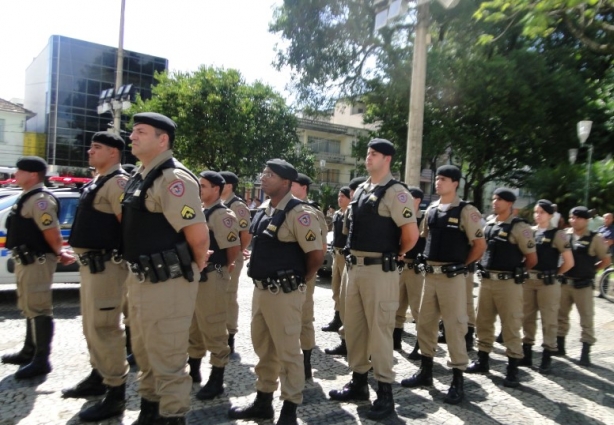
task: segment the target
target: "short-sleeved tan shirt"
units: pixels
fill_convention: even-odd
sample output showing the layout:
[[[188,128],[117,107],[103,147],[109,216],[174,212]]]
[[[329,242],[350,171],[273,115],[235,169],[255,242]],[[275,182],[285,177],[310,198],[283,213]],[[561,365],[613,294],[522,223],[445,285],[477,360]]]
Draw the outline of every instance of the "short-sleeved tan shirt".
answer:
[[[129,176],[125,174],[118,174],[105,183],[96,193],[93,203],[93,208],[104,213],[119,215],[121,214],[121,202]],[[120,165],[116,164],[108,170],[106,175],[110,174],[120,169]],[[94,181],[95,185],[96,180],[105,176],[98,176]]]
[[[211,230],[220,249],[224,249],[235,246],[240,246],[241,242],[239,237],[240,227],[236,216],[230,208],[218,208],[211,213],[208,222],[209,229]],[[216,205],[221,204],[221,200],[218,199],[215,203],[210,206],[206,206],[208,210]]]
[[[528,223],[524,222],[517,222],[512,228],[508,240],[511,243],[517,245],[520,250],[524,255],[536,252],[536,246],[531,226]],[[515,216],[511,215],[503,223],[511,223]],[[487,222],[487,226],[491,223],[496,222],[496,217]]]
[[[556,249],[561,253],[571,250],[571,245],[569,239],[564,230],[558,230],[554,235],[554,236],[551,240],[544,236],[541,242],[545,244],[550,243],[550,246]],[[531,226],[534,232],[534,236],[537,240],[538,231],[540,230],[538,226]],[[540,233],[554,229],[554,227],[549,224],[547,229],[544,230]]]
[[[241,232],[245,231],[249,232],[249,228],[251,224],[251,216],[250,211],[246,204],[239,198],[237,197],[235,201],[230,205],[228,205],[225,200],[224,203],[232,210],[235,215]]]
[[[478,209],[474,206],[470,204],[466,204],[461,211],[459,227],[460,231],[464,232],[470,242],[476,239],[484,239],[484,234],[481,225],[481,215]],[[427,208],[424,219],[421,224],[421,237],[427,238],[428,234],[428,219],[429,211],[433,208],[441,209],[440,206],[440,200],[434,202]],[[449,206],[448,210],[459,206],[461,201],[460,197],[456,196],[452,203]]]
[[[602,234],[596,233],[593,238],[589,247],[588,253],[590,256],[594,256],[601,260],[609,256],[608,252],[608,248],[606,244]],[[566,237],[570,240],[573,234],[573,229],[569,227],[566,231]],[[587,227],[584,233],[581,237],[589,236],[591,230]]]
[[[36,194],[27,199],[21,209],[21,216],[25,218],[32,218],[40,230],[43,231],[53,228],[59,228],[60,227],[58,219],[58,207],[55,197],[44,191]],[[24,191],[22,195],[23,196],[32,191],[43,187],[43,182],[35,185],[27,191]]]
[[[154,181],[152,186],[147,190],[145,204],[148,211],[156,213],[163,213],[170,225],[178,232],[190,225],[201,222],[206,223],[201,204],[199,183],[195,176],[180,168],[171,168],[163,170],[162,176]],[[156,167],[172,157],[172,150],[167,150],[156,157],[146,169],[141,165],[137,173],[142,175],[143,179]]]

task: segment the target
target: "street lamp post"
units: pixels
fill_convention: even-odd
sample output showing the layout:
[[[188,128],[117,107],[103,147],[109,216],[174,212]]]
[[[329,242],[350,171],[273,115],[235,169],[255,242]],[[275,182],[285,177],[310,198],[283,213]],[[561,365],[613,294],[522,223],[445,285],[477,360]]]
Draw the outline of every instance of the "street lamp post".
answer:
[[[581,121],[577,123],[577,133],[581,146],[583,146],[588,138],[589,137],[592,125],[592,121]],[[587,208],[588,206],[590,186],[590,177],[592,157],[593,147],[591,143],[587,144],[588,152],[588,157],[586,177],[586,182],[584,204]]]

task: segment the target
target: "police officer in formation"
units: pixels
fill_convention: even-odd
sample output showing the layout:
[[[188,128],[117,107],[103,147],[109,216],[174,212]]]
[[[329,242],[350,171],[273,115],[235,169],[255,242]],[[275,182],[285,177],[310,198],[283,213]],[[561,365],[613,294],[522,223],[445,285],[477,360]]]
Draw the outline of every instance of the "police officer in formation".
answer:
[[[351,200],[350,195],[350,187],[344,186],[339,189],[337,200],[339,208],[334,214],[332,220],[333,242],[332,240],[333,258],[331,281],[332,298],[334,302],[334,318],[325,327],[321,327],[323,332],[338,332],[342,325],[342,321],[340,315],[340,299],[341,281],[343,273],[345,269],[345,256],[343,250],[347,241],[347,235],[343,234],[344,216]]]
[[[393,346],[395,350],[402,350],[402,337],[404,324],[406,320],[408,305],[417,328],[424,281],[424,277],[419,267],[419,259],[423,252],[426,240],[424,237],[420,236],[414,247],[406,253],[403,259],[403,269],[400,275],[400,281],[399,306],[396,315],[395,327],[393,333]],[[416,187],[409,187],[408,189],[414,200],[414,210],[416,213],[417,225],[420,227],[423,217],[420,207],[420,203],[424,197],[423,191]],[[419,343],[417,340],[414,348],[408,356],[409,359],[416,360],[420,360],[419,349]]]
[[[227,318],[228,344],[232,354],[234,350],[235,336],[238,331],[238,318],[239,314],[238,295],[239,278],[244,264],[244,258],[249,255],[247,249],[251,242],[252,237],[249,232],[249,228],[251,224],[251,217],[249,209],[244,201],[240,197],[235,194],[239,181],[238,176],[230,171],[222,171],[220,174],[226,182],[223,189],[221,198],[226,207],[230,208],[235,215],[237,219],[239,227],[239,234],[241,254],[237,256],[234,267],[230,272],[231,280],[227,283],[226,296]]]
[[[225,181],[219,173],[212,171],[205,171],[200,174],[200,187],[201,199],[205,208],[204,213],[208,224],[211,255],[207,258],[208,265],[200,274],[195,312],[190,331],[189,358],[190,374],[194,382],[201,382],[200,369],[201,361],[208,350],[210,354],[211,373],[208,382],[197,392],[196,397],[201,400],[210,400],[223,393],[223,380],[225,368],[229,361],[230,350],[226,325],[226,294],[227,286],[230,281],[230,270],[234,267],[236,259],[240,253],[239,225],[233,212],[222,203],[220,197]]]
[[[43,184],[47,169],[47,163],[39,157],[26,156],[16,162],[15,182],[23,191],[14,205],[7,218],[6,225],[7,231],[6,248],[11,250],[15,264],[15,273],[17,282],[17,305],[26,320],[26,333],[24,345],[19,352],[2,356],[2,362],[21,366],[14,375],[15,379],[27,379],[49,374],[52,369],[49,359],[54,330],[51,284],[58,260],[67,265],[74,262],[74,258],[62,250],[63,241],[58,220],[59,212],[59,202],[50,192],[45,189]]]
[[[205,268],[209,245],[209,232],[201,206],[198,178],[173,158],[172,150],[176,125],[169,117],[156,113],[139,113],[133,116],[134,126],[131,135],[132,153],[143,163],[127,183],[122,206],[122,231],[123,257],[130,265],[131,272],[127,280],[132,347],[140,372],[138,379],[142,406],[137,424],[186,424],[185,414],[190,410],[190,391],[192,382],[187,370],[188,335],[195,308],[200,271]]]
[[[312,207],[293,197],[291,193],[291,185],[298,177],[296,169],[286,161],[279,159],[269,160],[261,176],[262,190],[270,199],[259,208],[250,228],[253,238],[253,247],[248,272],[255,285],[252,301],[252,318],[251,327],[253,347],[259,359],[255,369],[257,380],[256,384],[257,394],[254,402],[245,408],[234,407],[229,410],[230,419],[272,419],[274,415],[272,400],[280,380],[283,404],[277,425],[297,424],[296,407],[302,403],[305,377],[300,338],[302,323],[302,311],[305,300],[306,282],[313,278],[323,261],[322,237],[318,218]]]
[[[410,378],[404,380],[400,383],[406,387],[433,386],[433,363],[437,344],[438,318],[443,317],[450,359],[448,365],[453,368],[453,379],[444,402],[457,405],[464,398],[463,373],[468,363],[465,336],[467,332],[466,295],[466,285],[465,276],[467,266],[481,257],[486,247],[481,226],[481,214],[475,207],[459,198],[456,192],[461,178],[461,171],[451,164],[437,168],[435,186],[440,199],[431,204],[427,210],[422,225],[422,236],[426,238],[424,254],[427,263],[422,265],[426,273],[419,317],[417,322],[421,359],[421,369]]]
[[[495,340],[494,327],[497,314],[500,316],[508,361],[507,373],[503,384],[507,387],[517,387],[519,383],[517,375],[519,362],[523,357],[520,333],[523,311],[523,289],[521,285],[524,281],[526,270],[532,270],[537,263],[537,257],[532,229],[524,220],[513,215],[511,211],[517,196],[510,190],[505,188],[498,188],[493,193],[492,202],[494,217],[488,221],[484,229],[487,248],[480,262],[483,271],[478,300],[478,307],[476,321],[476,328],[478,340],[478,359],[467,368],[466,373],[487,373],[489,369],[489,356]]]
[[[546,199],[539,199],[534,206],[534,220],[536,224],[532,227],[536,244],[537,264],[529,271],[527,280],[523,285],[523,352],[523,358],[520,362],[520,366],[532,367],[532,347],[535,342],[537,312],[539,311],[542,325],[543,345],[543,352],[539,371],[543,373],[549,372],[551,365],[551,355],[557,351],[557,346],[556,342],[558,313],[561,291],[561,285],[557,277],[566,272],[574,266],[574,261],[569,240],[564,231],[552,226],[551,221],[554,211],[552,203]],[[559,258],[563,259],[559,266]]]
[[[557,355],[566,356],[565,339],[570,327],[569,316],[572,306],[575,304],[580,316],[582,350],[580,360],[580,364],[584,366],[590,366],[590,348],[596,341],[594,326],[594,303],[593,288],[596,271],[607,268],[611,262],[605,242],[601,234],[589,230],[588,225],[590,216],[587,208],[583,206],[577,206],[570,211],[569,218],[570,228],[566,230],[566,236],[570,242],[573,256],[574,266],[565,273],[562,279],[560,307],[558,313]]]
[[[128,178],[120,165],[124,142],[121,137],[109,132],[98,132],[92,138],[89,153],[89,164],[96,169],[97,176],[83,188],[69,240],[70,245],[78,257],[81,266],[79,270],[81,278],[80,295],[84,334],[89,352],[92,369],[90,375],[73,387],[61,391],[64,397],[85,397],[107,394],[102,401],[80,412],[79,416],[82,421],[100,421],[110,417],[120,415],[125,409],[125,398],[126,380],[129,369],[125,354],[126,336],[121,325],[122,309],[128,268],[119,253],[121,240],[121,201]]]
[[[392,338],[395,316],[399,302],[399,278],[396,265],[415,244],[418,238],[418,231],[412,196],[404,185],[392,178],[390,166],[395,150],[392,143],[384,139],[374,139],[369,142],[365,165],[370,177],[357,190],[351,205],[351,223],[349,233],[350,252],[344,325],[348,352],[348,363],[353,372],[352,380],[340,390],[329,391],[330,398],[338,401],[369,400],[367,373],[373,367],[374,376],[378,383],[377,397],[367,415],[371,419],[381,419],[395,411],[391,385],[394,380]]]
[[[305,302],[302,311],[301,348],[303,352],[304,363],[305,379],[312,379],[311,355],[312,350],[315,346],[314,309],[314,298],[316,275],[307,281]],[[322,249],[325,253],[327,249],[327,241],[328,227],[325,216],[317,203],[308,199],[309,187],[312,181],[308,176],[302,173],[298,173],[296,179],[292,184],[291,192],[293,196],[311,206],[316,214],[318,218],[322,243]]]

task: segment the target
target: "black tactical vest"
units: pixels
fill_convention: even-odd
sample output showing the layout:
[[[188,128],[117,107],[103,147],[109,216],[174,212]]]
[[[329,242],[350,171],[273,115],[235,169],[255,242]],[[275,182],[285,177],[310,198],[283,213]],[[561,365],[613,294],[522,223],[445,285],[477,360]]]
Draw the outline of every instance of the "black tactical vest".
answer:
[[[548,271],[557,270],[560,253],[558,249],[552,245],[558,229],[554,228],[535,236],[536,248],[538,263],[533,269],[543,271]]]
[[[515,216],[510,223],[505,223],[497,224],[493,221],[485,226],[485,239],[487,244],[487,248],[480,262],[481,265],[487,270],[505,271],[513,273],[515,268],[522,266],[524,256],[516,244],[509,243],[509,237],[514,225],[519,222],[526,222],[522,219]]]
[[[228,265],[227,254],[227,249],[220,249],[215,237],[213,230],[209,227],[210,248],[213,252],[207,261],[208,264],[219,264],[223,266]],[[204,211],[206,220],[209,221],[210,216],[215,210],[220,209],[226,209],[225,205],[219,203]]]
[[[170,168],[181,168],[187,172],[198,182],[195,176],[172,158],[171,158],[149,172],[144,181],[140,174],[134,174],[127,184],[122,205],[122,252],[125,260],[131,262],[137,262],[140,255],[149,255],[167,250],[174,249],[176,244],[186,241],[183,232],[177,232],[166,219],[163,213],[155,213],[148,211],[145,205],[146,193],[156,179],[162,175],[163,170]]]
[[[379,203],[384,196],[387,189],[395,184],[404,184],[392,179],[384,186],[377,186],[371,194],[366,193],[362,186],[357,189],[354,195],[355,200],[350,203],[350,207],[352,210],[352,219],[350,224],[349,237],[348,235],[350,249],[362,251],[387,253],[392,252],[398,252],[400,241],[401,231],[391,217],[384,217],[379,215],[378,210]]]
[[[92,206],[97,193],[107,182],[119,174],[128,175],[127,173],[120,169],[99,179],[98,181],[90,183],[82,188],[80,200],[76,213],[69,240],[69,244],[74,247],[91,249],[96,250],[108,250],[119,249],[121,245],[121,225],[114,213],[105,213],[97,210]]]
[[[417,241],[413,248],[405,254],[405,258],[415,260],[419,254],[423,254],[426,244],[426,238],[420,236]],[[424,220],[424,216],[422,216],[417,218],[417,223],[419,229],[422,222]]]
[[[435,261],[453,263],[464,263],[468,256],[470,249],[469,241],[464,231],[460,229],[461,212],[467,203],[461,200],[459,206],[450,208],[446,211],[441,211],[436,208],[431,208],[428,213],[427,223],[429,230],[424,251],[424,255],[428,260]]]
[[[305,202],[291,198],[283,211],[278,211],[271,217],[267,216],[264,207],[258,210],[250,226],[250,232],[253,236],[253,248],[248,269],[248,276],[253,279],[260,280],[271,278],[277,278],[277,272],[291,270],[297,275],[304,278],[306,274],[306,267],[305,254],[297,242],[282,242],[278,240],[277,233],[286,218],[286,214],[295,207]]]
[[[50,195],[55,199],[57,207],[57,215],[60,216],[60,204],[58,199],[47,190],[43,188],[37,188],[21,196],[13,206],[7,217],[6,224],[7,231],[6,248],[11,249],[24,245],[31,251],[35,253],[56,253],[45,239],[43,234],[33,218],[24,218],[21,214],[21,210],[26,201],[32,196],[39,193],[44,192]]]
[[[347,242],[348,235],[343,234],[343,230],[344,214],[338,211],[333,217],[333,239],[332,246],[338,248],[344,248]]]
[[[594,279],[596,274],[595,265],[598,260],[596,256],[589,255],[589,248],[596,233],[591,231],[589,235],[586,235],[574,242],[573,241],[572,235],[570,235],[570,240],[574,261],[574,267],[565,273],[565,276],[576,279]]]

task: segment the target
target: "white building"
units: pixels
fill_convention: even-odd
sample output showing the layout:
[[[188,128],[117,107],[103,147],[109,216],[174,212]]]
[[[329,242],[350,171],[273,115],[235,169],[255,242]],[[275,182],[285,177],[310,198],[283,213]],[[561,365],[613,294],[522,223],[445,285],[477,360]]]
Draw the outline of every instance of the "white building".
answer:
[[[0,98],[0,166],[13,167],[18,159],[24,155],[24,138],[26,121],[35,115],[35,114],[17,103],[13,103]]]

